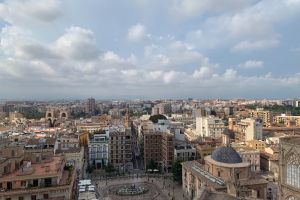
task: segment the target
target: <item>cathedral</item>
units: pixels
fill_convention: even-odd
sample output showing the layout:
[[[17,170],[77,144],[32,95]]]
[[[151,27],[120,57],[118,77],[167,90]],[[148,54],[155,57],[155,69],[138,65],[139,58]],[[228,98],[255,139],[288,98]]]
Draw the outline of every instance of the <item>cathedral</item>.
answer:
[[[299,200],[300,198],[300,136],[289,136],[280,139],[280,156],[279,160],[280,164],[280,170],[279,168],[280,174],[279,184],[280,190],[280,200]]]
[[[212,154],[204,158],[205,162],[204,164],[194,161],[183,162],[182,165],[183,188],[185,197],[189,199],[201,199],[203,188],[212,192],[222,193],[238,199],[240,198],[257,199],[266,199],[267,181],[266,181],[251,171],[251,167],[249,162],[243,162],[239,154],[231,147],[218,147]]]

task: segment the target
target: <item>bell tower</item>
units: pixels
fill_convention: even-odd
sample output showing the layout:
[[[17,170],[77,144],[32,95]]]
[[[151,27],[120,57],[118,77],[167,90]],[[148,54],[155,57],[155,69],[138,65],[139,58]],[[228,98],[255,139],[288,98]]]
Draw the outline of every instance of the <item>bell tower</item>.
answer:
[[[128,128],[130,127],[130,123],[129,110],[130,109],[126,108],[126,111],[124,123],[125,127]]]

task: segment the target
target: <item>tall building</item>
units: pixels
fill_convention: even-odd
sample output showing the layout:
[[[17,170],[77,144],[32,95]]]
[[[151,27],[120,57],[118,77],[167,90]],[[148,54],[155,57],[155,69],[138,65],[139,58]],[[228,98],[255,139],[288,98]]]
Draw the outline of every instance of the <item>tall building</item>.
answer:
[[[243,119],[234,126],[233,130],[235,133],[236,142],[237,141],[241,142],[245,142],[253,140],[262,140],[263,125],[262,124],[259,120],[255,120],[251,118],[246,118],[248,119]]]
[[[129,114],[129,110],[127,107],[125,116],[124,121],[125,128],[127,128],[131,127],[131,123]]]
[[[146,165],[152,160],[157,163],[159,168],[167,172],[171,169],[173,161],[174,161],[174,135],[168,132],[150,131],[146,131],[144,137],[144,166],[148,166]]]
[[[104,168],[108,163],[109,155],[109,131],[101,131],[99,132],[94,134],[90,136],[88,140],[89,158],[89,165],[92,166],[93,166],[98,169],[100,168]]]
[[[162,168],[163,168],[165,172],[170,172],[174,159],[174,135],[170,133],[166,132],[163,132],[162,135],[162,155]]]
[[[224,122],[219,118],[211,115],[209,116],[197,116],[196,119],[196,133],[198,136],[205,137],[220,138],[222,133],[224,132],[225,126]]]
[[[272,124],[273,116],[272,112],[264,110],[264,109],[257,108],[256,110],[250,110],[249,117],[251,118],[258,119],[262,120],[263,126],[266,127],[270,127]]]
[[[163,114],[171,114],[172,112],[172,108],[170,103],[162,103],[155,105],[152,109],[152,115]]]
[[[280,196],[280,200],[296,200],[300,199],[300,143],[300,136],[291,136],[287,137],[284,137],[280,139],[280,143],[279,168],[279,180]]]
[[[85,112],[89,114],[94,115],[96,110],[96,106],[95,99],[93,98],[88,98],[86,104]]]
[[[110,138],[109,147],[110,154],[109,158],[109,162],[114,166],[114,168],[120,172],[128,172],[132,171],[133,167],[132,158],[132,136],[131,129],[127,129],[123,128],[124,129],[118,130],[110,131],[109,138]]]

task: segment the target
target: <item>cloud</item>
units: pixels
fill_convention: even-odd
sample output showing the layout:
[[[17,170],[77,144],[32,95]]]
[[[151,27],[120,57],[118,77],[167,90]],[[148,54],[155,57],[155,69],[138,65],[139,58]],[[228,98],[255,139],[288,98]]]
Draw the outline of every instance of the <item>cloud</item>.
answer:
[[[66,29],[64,35],[63,35],[56,40],[54,47],[54,51],[61,52],[65,52],[61,55],[63,56],[72,59],[87,60],[96,58],[98,56],[99,52],[99,51],[97,47],[95,39],[94,34],[91,30],[89,30],[79,27],[72,26],[72,27]]]
[[[150,69],[179,70],[183,70],[186,68],[195,68],[199,66],[210,65],[209,59],[196,50],[190,45],[182,41],[178,40],[176,41],[172,41],[164,46],[151,44],[145,47],[144,51],[145,59],[145,66]]]
[[[232,51],[237,52],[242,51],[246,51],[261,50],[270,48],[275,47],[279,44],[279,40],[275,39],[271,39],[269,40],[265,40],[251,41],[245,40],[247,41],[243,41],[235,45],[232,49]]]
[[[62,16],[62,10],[60,6],[61,2],[58,0],[42,0],[38,1],[32,0],[7,0],[0,4],[0,19],[15,25],[20,26],[26,27],[33,24],[38,25],[47,23],[52,22]]]
[[[249,69],[262,68],[264,66],[264,62],[260,60],[247,60],[247,61],[238,65],[240,68]]]
[[[143,25],[138,23],[138,24],[131,26],[128,30],[127,38],[131,41],[138,42],[144,40],[146,37],[146,27]]]
[[[246,0],[242,1],[238,0],[225,0],[221,1],[215,0],[200,0],[202,1],[196,0],[173,0],[172,11],[181,17],[190,17],[202,15],[208,12],[217,12],[228,11],[226,12],[236,11],[240,10],[251,4],[254,0]]]
[[[198,69],[194,71],[193,76],[192,74],[193,78],[200,79],[207,79],[211,78],[214,72],[214,69],[210,67],[200,67],[198,71]]]
[[[278,0],[267,0],[263,1],[255,1],[242,9],[238,10],[235,12],[223,12],[218,15],[207,16],[200,24],[199,28],[188,32],[186,35],[186,41],[197,46],[199,49],[208,49],[222,47],[228,47],[235,52],[242,51],[247,51],[262,50],[274,47],[280,44],[281,35],[277,27],[284,22],[299,16],[300,2],[296,1],[289,2]]]
[[[230,59],[224,51],[229,50],[228,54],[273,48],[280,44],[282,36],[277,28],[283,21],[297,17],[298,1],[289,0],[285,1],[274,0],[256,1],[249,3],[237,2],[236,7],[231,7],[234,1],[218,2],[214,0],[210,1],[177,1],[179,7],[184,6],[180,17],[186,17],[192,20],[184,25],[180,21],[170,25],[166,16],[159,16],[164,28],[159,27],[160,36],[155,36],[149,33],[145,25],[139,23],[129,28],[123,27],[128,32],[127,39],[134,42],[134,47],[129,46],[124,50],[121,39],[113,44],[104,44],[107,38],[101,38],[97,42],[95,33],[99,31],[91,23],[88,28],[67,25],[64,31],[58,35],[59,31],[47,34],[35,25],[52,23],[62,15],[59,0],[50,7],[49,12],[30,11],[28,6],[16,14],[11,11],[13,7],[11,1],[20,4],[34,1],[17,1],[13,0],[0,4],[0,16],[5,18],[5,24],[0,33],[0,90],[3,97],[33,98],[48,97],[58,98],[94,96],[98,98],[131,96],[157,98],[184,98],[188,96],[197,97],[249,97],[254,98],[275,96],[278,98],[292,96],[299,92],[300,74],[296,73],[289,75],[278,75],[275,70],[270,73],[259,75],[240,74],[239,68],[232,69],[212,61],[208,53],[213,54],[223,62],[230,64]],[[264,67],[264,61],[255,60],[247,60],[235,67],[248,68],[246,69]],[[148,5],[156,9],[161,2],[144,0],[140,5]],[[206,48],[219,50],[204,53]],[[124,30],[112,37],[120,38]],[[182,25],[181,31],[176,32],[178,24]],[[49,9],[40,5],[40,10]],[[74,24],[84,24],[74,20]],[[145,16],[142,21],[148,23]],[[196,29],[187,32],[192,27]],[[170,36],[171,31],[176,34]],[[127,46],[133,44],[125,42]],[[167,7],[160,9],[166,11]]]

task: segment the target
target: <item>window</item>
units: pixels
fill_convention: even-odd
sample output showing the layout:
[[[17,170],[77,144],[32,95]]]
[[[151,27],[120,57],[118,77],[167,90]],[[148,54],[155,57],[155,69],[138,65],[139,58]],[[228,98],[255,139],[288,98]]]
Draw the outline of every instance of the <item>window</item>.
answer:
[[[24,200],[24,197],[19,197],[18,200]]]
[[[300,188],[300,165],[299,160],[297,155],[293,154],[288,158],[286,169],[286,173],[287,175],[286,182],[287,184],[297,188]]]
[[[239,179],[240,179],[240,174],[238,173],[236,173],[236,178]]]
[[[36,195],[32,195],[31,198],[31,200],[37,200],[37,199]]]
[[[21,186],[24,187],[26,186],[26,181],[21,181]]]
[[[288,200],[295,200],[295,197],[293,196],[289,196],[285,199]]]

